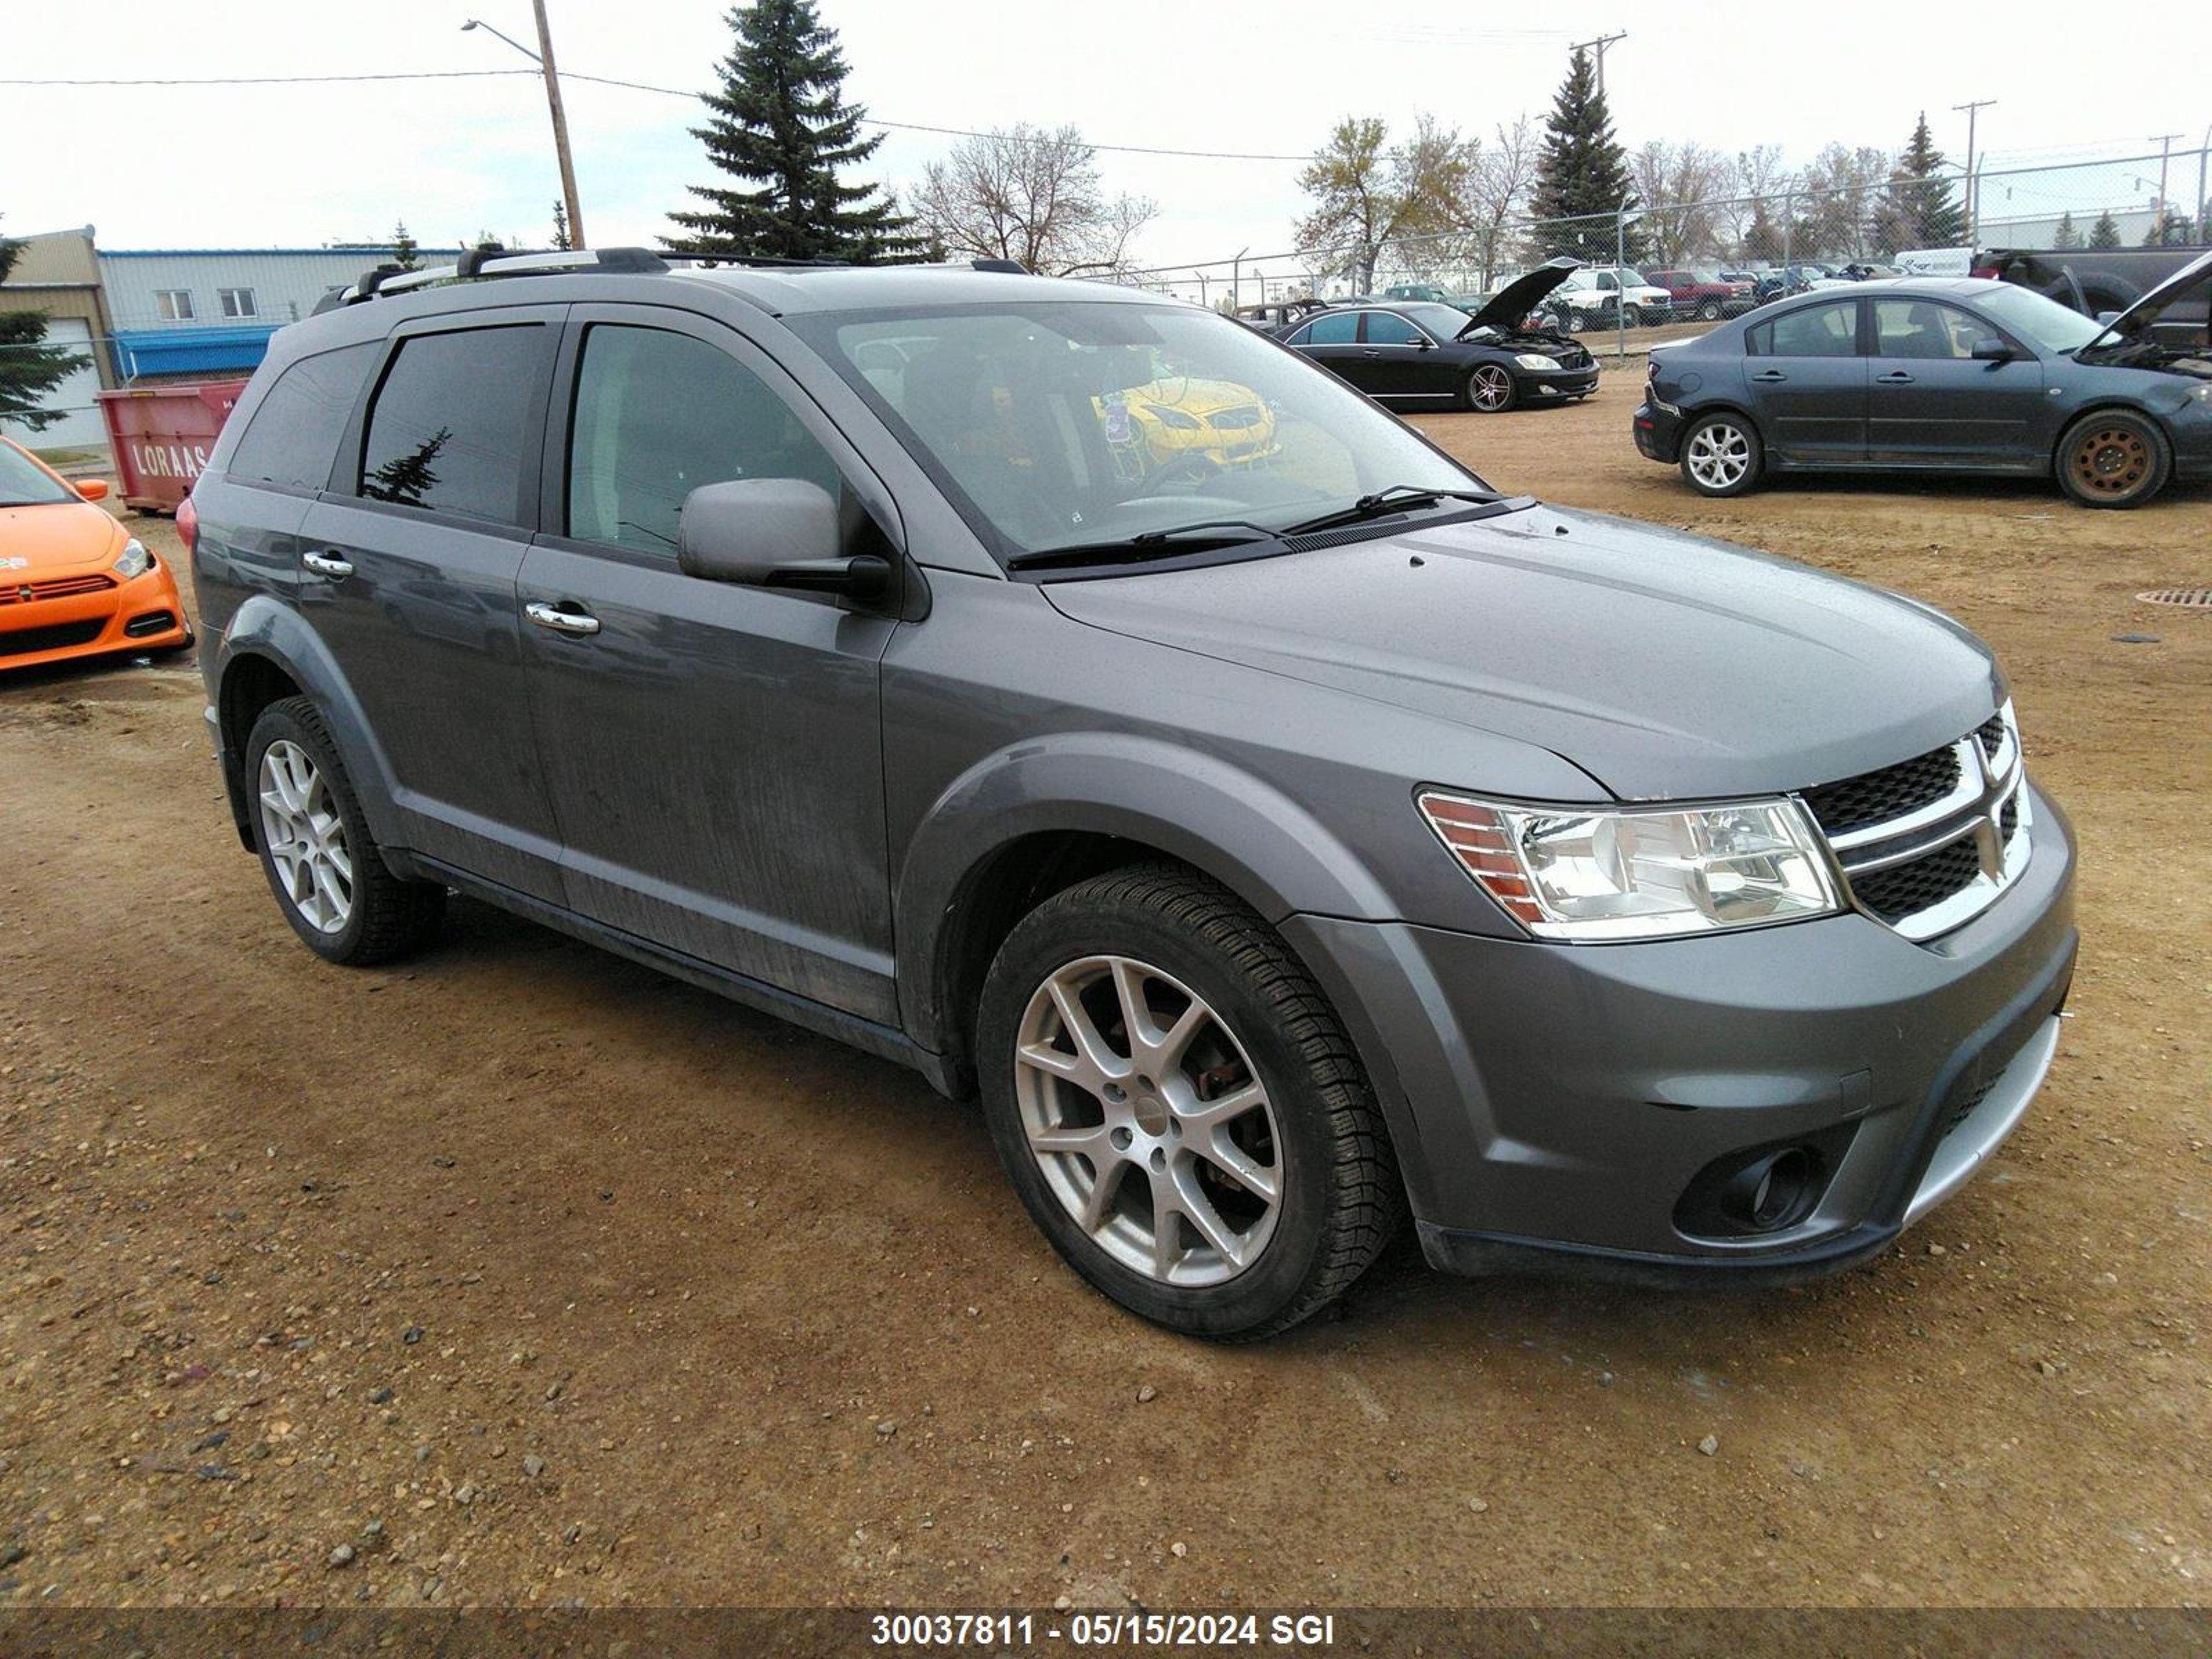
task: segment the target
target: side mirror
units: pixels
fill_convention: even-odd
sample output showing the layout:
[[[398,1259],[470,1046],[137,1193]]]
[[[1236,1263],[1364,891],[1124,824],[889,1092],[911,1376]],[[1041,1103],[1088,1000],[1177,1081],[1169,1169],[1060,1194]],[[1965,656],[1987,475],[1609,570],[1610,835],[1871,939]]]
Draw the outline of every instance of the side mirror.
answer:
[[[110,486],[106,481],[100,479],[86,479],[73,485],[76,494],[84,501],[95,501],[106,499],[110,492]]]
[[[1996,364],[2012,361],[2017,355],[2013,347],[2002,338],[1986,335],[1976,338],[1970,356],[1973,361]]]
[[[830,593],[864,602],[882,599],[890,590],[893,571],[889,561],[874,555],[845,556],[837,503],[827,491],[805,480],[782,478],[732,481],[702,486],[687,495],[679,517],[678,565],[685,574],[707,580]]]
[[[1434,343],[1424,335],[1416,335],[1411,343],[1417,350],[1427,350],[1434,348]]]

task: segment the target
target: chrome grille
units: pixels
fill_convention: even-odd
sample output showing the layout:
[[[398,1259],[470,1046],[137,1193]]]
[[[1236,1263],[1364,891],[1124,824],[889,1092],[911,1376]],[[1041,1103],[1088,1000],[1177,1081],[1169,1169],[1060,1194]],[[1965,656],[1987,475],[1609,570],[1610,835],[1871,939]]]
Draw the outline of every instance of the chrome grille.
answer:
[[[1916,942],[1930,939],[1972,920],[2017,878],[2028,861],[2030,817],[2021,745],[2010,703],[1953,744],[1895,765],[1804,791],[1801,796],[1826,837],[1855,907]]]

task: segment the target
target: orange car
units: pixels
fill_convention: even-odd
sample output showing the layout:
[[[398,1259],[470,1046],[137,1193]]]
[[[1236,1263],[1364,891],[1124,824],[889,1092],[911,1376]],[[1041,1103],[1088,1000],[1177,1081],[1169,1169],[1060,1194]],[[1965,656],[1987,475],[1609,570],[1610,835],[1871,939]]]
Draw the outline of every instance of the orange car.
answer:
[[[92,504],[108,494],[104,481],[72,486],[10,440],[0,436],[0,671],[110,653],[150,653],[182,650],[193,641],[172,571],[106,511]]]

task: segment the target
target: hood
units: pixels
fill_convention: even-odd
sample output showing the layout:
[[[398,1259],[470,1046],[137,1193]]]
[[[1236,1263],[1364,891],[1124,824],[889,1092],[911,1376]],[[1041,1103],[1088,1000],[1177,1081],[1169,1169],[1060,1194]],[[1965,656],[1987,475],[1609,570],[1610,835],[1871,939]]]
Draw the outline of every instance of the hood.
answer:
[[[2118,341],[2130,341],[2144,337],[2163,312],[2194,288],[2212,286],[2212,252],[2194,259],[2148,291],[2081,349],[2087,351]]]
[[[102,508],[80,501],[31,506],[0,507],[0,585],[35,575],[50,575],[87,567],[100,568],[113,561],[129,536],[121,525]]]
[[[1476,312],[1461,331],[1462,337],[1478,328],[1486,327],[1511,332],[1583,263],[1565,257],[1551,260],[1509,283]]]
[[[2002,677],[1986,648],[1959,624],[1915,602],[1779,559],[1678,532],[1598,515],[1533,507],[1489,520],[1440,526],[1338,547],[1193,569],[1045,586],[1052,604],[1076,621],[1542,746],[1573,763],[1624,799],[1716,798],[1812,787],[1923,754],[1974,729],[2002,701]],[[1484,779],[1443,777],[1423,781],[1479,789]],[[1286,706],[1286,731],[1302,717]]]

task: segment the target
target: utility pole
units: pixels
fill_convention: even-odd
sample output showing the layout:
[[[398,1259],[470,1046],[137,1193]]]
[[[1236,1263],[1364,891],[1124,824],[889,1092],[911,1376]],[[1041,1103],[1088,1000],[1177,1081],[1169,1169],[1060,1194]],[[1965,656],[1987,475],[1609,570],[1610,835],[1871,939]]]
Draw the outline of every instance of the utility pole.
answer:
[[[2182,134],[2154,135],[2150,141],[2160,143],[2161,148],[2160,177],[2157,200],[2154,210],[2154,226],[2160,245],[2164,245],[2170,213],[2170,204],[2167,194],[2168,177],[2168,165],[2172,141]]]
[[[1983,100],[1952,106],[1953,111],[1968,113],[1969,131],[1966,170],[1966,240],[1970,250],[1975,243],[1978,218],[1978,182],[1975,169],[1977,117],[1979,108],[1991,106],[1996,100]]]
[[[489,24],[471,17],[462,24],[463,33],[482,28],[539,64],[545,83],[572,246],[579,251],[587,247],[563,106],[544,0],[532,0],[540,50],[535,52]]]
[[[1626,31],[1621,31],[1575,45],[1571,50],[1577,52],[1586,50],[1595,49],[1597,91],[1600,97],[1605,96],[1605,54],[1609,45],[1626,38]]]

